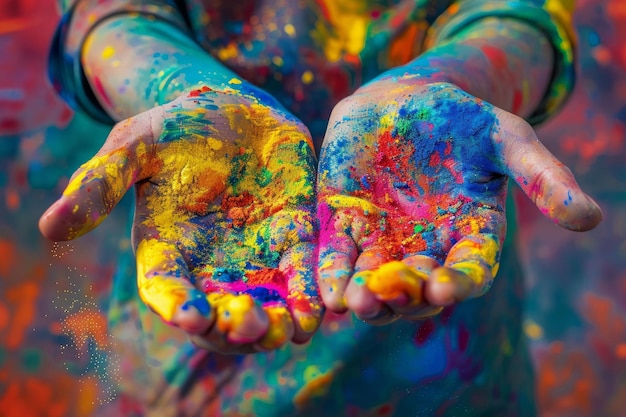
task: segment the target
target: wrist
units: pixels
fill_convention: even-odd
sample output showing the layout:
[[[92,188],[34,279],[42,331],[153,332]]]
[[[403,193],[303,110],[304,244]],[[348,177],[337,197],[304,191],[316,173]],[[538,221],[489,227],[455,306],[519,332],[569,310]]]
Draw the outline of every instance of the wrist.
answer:
[[[424,66],[415,65],[407,66],[397,67],[382,74],[376,78],[365,84],[354,92],[354,95],[369,95],[379,97],[387,96],[388,97],[402,96],[408,94],[421,94],[427,86],[435,84],[451,84],[458,88],[462,88],[451,75],[450,73],[439,68]]]
[[[532,27],[514,20],[492,19],[483,19],[459,33],[451,40],[435,46],[404,66],[392,69],[373,81],[392,79],[400,83],[410,83],[414,85],[442,82],[453,84],[472,95],[503,109],[524,117],[528,116],[537,108],[549,85],[554,61],[552,48],[543,34]]]
[[[205,86],[215,91],[232,90],[255,96],[262,100],[268,101],[259,90],[243,80],[215,59],[197,44],[185,33],[166,22],[149,20],[142,16],[125,16],[108,19],[89,35],[83,48],[81,60],[86,77],[98,102],[113,119],[122,120],[157,106],[171,101],[187,92]]]
[[[186,88],[177,97],[183,96],[188,97],[192,97],[200,95],[204,93],[212,91],[219,94],[230,95],[237,97],[244,102],[263,106],[278,110],[286,114],[289,113],[278,100],[260,88],[241,78],[235,76],[226,82],[216,82],[215,79],[207,80],[201,80],[197,83],[193,84]]]

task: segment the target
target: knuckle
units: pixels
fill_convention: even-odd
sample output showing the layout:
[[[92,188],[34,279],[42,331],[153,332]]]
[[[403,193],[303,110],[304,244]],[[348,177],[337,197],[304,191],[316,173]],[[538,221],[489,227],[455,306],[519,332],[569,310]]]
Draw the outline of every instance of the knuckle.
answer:
[[[527,121],[522,118],[512,114],[507,114],[508,117],[505,120],[505,125],[506,129],[510,131],[515,137],[527,138],[533,140],[538,140],[534,129]]]
[[[327,309],[335,313],[342,312],[346,310],[346,305],[343,299],[343,295],[342,295],[337,292],[330,292],[329,293],[327,289],[324,296],[324,303]]]

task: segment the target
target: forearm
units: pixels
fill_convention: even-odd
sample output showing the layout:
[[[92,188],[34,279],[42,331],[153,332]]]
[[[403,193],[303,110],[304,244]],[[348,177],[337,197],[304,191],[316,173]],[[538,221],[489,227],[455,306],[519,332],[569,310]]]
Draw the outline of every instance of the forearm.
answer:
[[[551,78],[554,58],[552,48],[546,37],[540,31],[525,23],[511,19],[493,18],[485,18],[469,26],[448,41],[433,47],[404,67],[395,71],[403,72],[407,76],[418,75],[423,78],[453,83],[473,95],[523,117],[529,116],[537,107],[545,93]]]
[[[236,76],[194,42],[185,32],[166,22],[135,14],[130,14],[109,19],[97,26],[87,38],[82,52],[81,59],[86,76],[98,101],[108,114],[115,120],[121,120],[176,98],[184,91],[201,86],[217,89],[241,87],[232,81]]]

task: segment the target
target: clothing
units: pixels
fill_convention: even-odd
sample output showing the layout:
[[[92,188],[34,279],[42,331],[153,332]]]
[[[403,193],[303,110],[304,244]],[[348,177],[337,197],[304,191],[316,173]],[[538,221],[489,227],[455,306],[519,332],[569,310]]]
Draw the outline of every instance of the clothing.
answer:
[[[123,0],[66,2],[63,6],[68,10],[60,24],[53,42],[50,57],[50,75],[55,87],[69,103],[86,111],[98,120],[111,123],[111,119],[97,104],[80,66],[79,52],[88,33],[102,21],[120,14],[137,13],[168,22],[185,31],[210,53],[247,80],[269,91],[315,132],[317,124],[324,127],[332,105],[359,86],[386,69],[405,64],[425,49],[452,36],[467,25],[487,16],[496,16],[526,21],[544,32],[554,46],[555,64],[551,85],[543,101],[529,120],[533,125],[542,122],[562,106],[574,85],[574,37],[571,20],[572,2],[568,0],[473,0],[457,1],[445,0],[389,1],[398,4],[386,10],[383,2],[360,14],[333,12],[320,0],[316,6],[298,16],[299,22],[295,22],[285,6],[275,5],[259,18],[254,8],[254,1],[245,2],[246,6],[222,6],[220,2],[190,0],[183,9],[183,2],[171,0]],[[313,29],[306,43],[295,44],[289,40],[294,23]],[[358,21],[356,30],[349,22]],[[254,26],[250,21],[253,17],[258,20]],[[347,34],[356,31],[357,37]]]
[[[122,397],[133,398],[123,415],[293,416],[533,416],[532,373],[521,328],[523,282],[510,233],[501,261],[500,275],[486,296],[448,308],[440,316],[420,322],[400,321],[384,327],[370,327],[349,314],[342,316],[327,314],[321,329],[306,346],[288,345],[278,351],[262,354],[229,357],[197,350],[177,331],[164,325],[138,298],[131,254],[125,251],[109,304],[111,329],[122,350]],[[79,3],[61,24],[51,57],[52,76],[63,95],[101,120],[108,118],[94,100],[80,68],[79,52],[85,35],[101,20],[116,13],[138,12],[165,20],[190,33],[200,45],[243,78],[266,89],[309,126],[314,136],[322,134],[332,106],[352,91],[384,70],[406,63],[420,53],[425,46],[447,38],[466,25],[485,16],[499,16],[525,20],[544,31],[555,47],[556,64],[550,89],[531,121],[536,123],[546,118],[562,104],[573,83],[573,51],[565,7],[559,2],[510,1],[470,2],[378,2],[367,10],[333,8],[331,3],[305,4],[305,13],[289,2],[257,7],[250,1],[230,5],[189,0],[184,11],[172,2],[108,1]],[[293,33],[306,27],[308,32],[297,44],[290,40]]]

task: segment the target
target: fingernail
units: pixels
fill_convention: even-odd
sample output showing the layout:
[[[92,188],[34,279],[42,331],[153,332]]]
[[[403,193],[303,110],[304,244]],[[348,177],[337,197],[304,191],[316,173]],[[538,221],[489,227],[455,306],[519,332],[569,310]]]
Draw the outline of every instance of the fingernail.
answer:
[[[600,206],[593,198],[586,194],[585,195],[586,197],[590,204],[591,203],[596,208],[601,211],[601,207]]]
[[[50,206],[48,208],[42,215],[42,217],[46,217],[50,215],[50,213],[56,209],[61,203],[61,199],[58,199]]]

